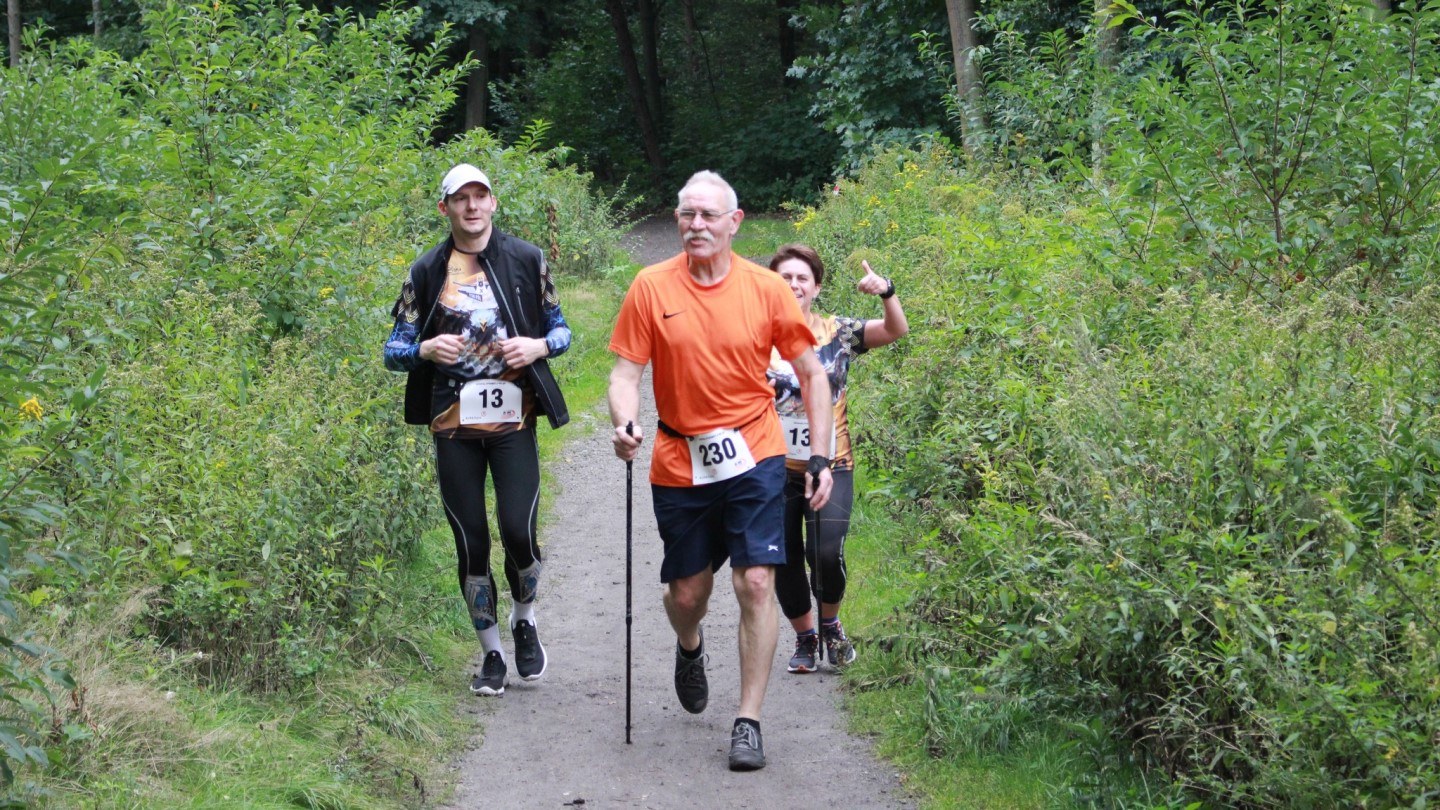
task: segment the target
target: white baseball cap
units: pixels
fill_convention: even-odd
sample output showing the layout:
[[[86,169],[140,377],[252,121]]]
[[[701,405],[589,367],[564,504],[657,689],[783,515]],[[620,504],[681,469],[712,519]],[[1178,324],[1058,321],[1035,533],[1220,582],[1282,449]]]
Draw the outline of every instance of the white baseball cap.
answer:
[[[485,186],[487,190],[493,191],[490,181],[486,174],[471,164],[461,163],[451,168],[442,180],[440,188],[442,201],[457,192],[464,186],[471,183],[479,183]]]

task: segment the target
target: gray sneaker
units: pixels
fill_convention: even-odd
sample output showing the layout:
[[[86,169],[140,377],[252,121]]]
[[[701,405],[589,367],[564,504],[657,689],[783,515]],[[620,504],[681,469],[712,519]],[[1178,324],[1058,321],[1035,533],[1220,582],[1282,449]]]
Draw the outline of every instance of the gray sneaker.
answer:
[[[787,672],[800,674],[815,672],[818,668],[817,659],[819,636],[814,631],[801,634],[797,634],[795,650],[788,663]]]
[[[766,764],[760,730],[756,726],[738,719],[733,727],[729,762],[729,768],[733,771],[753,771],[763,768]]]
[[[681,654],[682,649],[677,640],[674,678],[676,693],[682,707],[689,713],[698,714],[705,710],[708,700],[708,682],[705,671],[706,656],[703,651],[703,630],[698,656],[691,659]]]
[[[493,696],[503,695],[507,676],[507,668],[500,651],[492,651],[485,654],[480,673],[473,677],[470,688],[473,693],[478,695]]]

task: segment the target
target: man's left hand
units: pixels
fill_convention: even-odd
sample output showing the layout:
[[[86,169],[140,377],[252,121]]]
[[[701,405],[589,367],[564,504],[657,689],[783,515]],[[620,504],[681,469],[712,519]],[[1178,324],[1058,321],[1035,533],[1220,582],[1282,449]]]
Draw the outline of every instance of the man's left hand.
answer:
[[[547,342],[542,339],[526,337],[513,337],[502,341],[500,345],[506,365],[512,368],[523,368],[548,355],[549,351]]]

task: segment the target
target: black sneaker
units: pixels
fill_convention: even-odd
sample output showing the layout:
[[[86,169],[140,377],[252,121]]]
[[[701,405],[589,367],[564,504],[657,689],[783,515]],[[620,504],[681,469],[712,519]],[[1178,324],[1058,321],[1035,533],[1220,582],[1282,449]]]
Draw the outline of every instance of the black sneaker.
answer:
[[[853,645],[846,635],[840,623],[822,624],[821,635],[829,662],[836,667],[843,667],[853,662],[857,655]]]
[[[543,676],[547,667],[547,659],[544,647],[539,641],[535,626],[531,622],[522,620],[516,623],[512,630],[515,646],[515,655],[517,674],[525,681],[537,680]]]
[[[811,673],[817,671],[817,657],[819,642],[819,637],[814,631],[797,634],[795,650],[788,663],[788,673]]]
[[[473,678],[470,686],[472,693],[479,695],[494,696],[503,695],[506,681],[507,668],[500,651],[492,651],[485,654],[480,673]]]
[[[674,682],[677,696],[682,707],[689,713],[698,714],[705,710],[708,700],[708,682],[705,671],[706,656],[703,652],[703,631],[697,657],[689,658],[682,654],[682,648],[677,640]]]
[[[753,771],[763,768],[766,764],[759,727],[738,719],[733,727],[729,762],[729,769],[733,771]]]

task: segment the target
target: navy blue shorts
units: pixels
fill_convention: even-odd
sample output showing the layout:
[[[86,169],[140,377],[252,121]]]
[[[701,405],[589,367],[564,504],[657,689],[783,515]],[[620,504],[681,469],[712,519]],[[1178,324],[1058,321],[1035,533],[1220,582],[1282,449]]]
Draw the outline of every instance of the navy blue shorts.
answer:
[[[733,568],[760,565],[783,565],[786,561],[783,525],[785,468],[783,455],[758,461],[756,467],[732,479],[694,487],[675,487],[652,485],[653,506],[664,547],[660,581],[666,583],[700,573],[708,564],[712,572],[718,571],[728,558]]]

